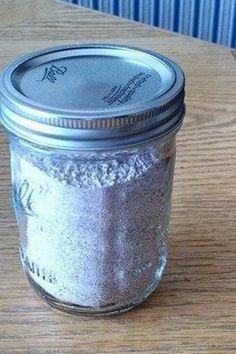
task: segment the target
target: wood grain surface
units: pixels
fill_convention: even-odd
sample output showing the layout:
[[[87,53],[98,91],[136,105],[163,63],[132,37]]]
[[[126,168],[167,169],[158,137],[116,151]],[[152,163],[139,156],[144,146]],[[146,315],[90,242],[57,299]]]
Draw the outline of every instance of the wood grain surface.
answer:
[[[235,101],[236,87],[236,63],[231,52],[222,48],[192,39],[77,7],[48,0],[0,0],[0,70],[11,60],[26,52],[45,47],[66,43],[74,43],[90,41],[124,43],[153,49],[171,57],[181,65],[186,73],[187,85],[186,89],[187,115],[177,143],[178,153],[176,166],[169,248],[169,263],[162,281],[155,293],[139,307],[122,315],[107,317],[73,316],[54,310],[40,300],[31,289],[22,271],[18,254],[18,240],[16,224],[13,215],[10,198],[11,188],[8,145],[1,128],[0,145],[0,281],[0,354],[22,353],[27,354],[65,354],[132,353],[217,354],[236,353],[236,105]]]

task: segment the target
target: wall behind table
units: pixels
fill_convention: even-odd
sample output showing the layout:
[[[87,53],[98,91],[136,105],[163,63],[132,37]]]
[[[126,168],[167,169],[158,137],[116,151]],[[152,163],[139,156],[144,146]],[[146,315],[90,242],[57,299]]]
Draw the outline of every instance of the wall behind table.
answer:
[[[65,1],[87,7],[104,12],[134,20],[165,29],[177,32],[195,37],[212,42],[224,45],[232,48],[236,48],[236,0],[65,0]]]

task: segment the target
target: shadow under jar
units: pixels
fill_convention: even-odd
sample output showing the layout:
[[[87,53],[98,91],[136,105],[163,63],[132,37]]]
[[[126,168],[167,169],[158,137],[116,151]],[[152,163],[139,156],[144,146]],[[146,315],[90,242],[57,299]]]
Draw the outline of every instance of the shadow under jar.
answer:
[[[175,136],[181,125],[184,114],[184,75],[178,65],[158,53],[125,46],[99,44],[80,45],[52,48],[36,52],[23,57],[6,67],[1,78],[1,120],[6,129],[10,142],[14,209],[19,228],[21,261],[30,283],[37,293],[52,306],[73,313],[111,314],[125,311],[142,302],[156,287],[165,268],[167,257],[166,239],[168,231],[175,157]]]

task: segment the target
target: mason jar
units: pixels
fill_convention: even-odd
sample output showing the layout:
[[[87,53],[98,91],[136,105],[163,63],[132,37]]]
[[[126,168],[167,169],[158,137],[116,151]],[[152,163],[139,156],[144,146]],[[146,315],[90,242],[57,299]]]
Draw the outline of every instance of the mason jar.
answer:
[[[1,77],[1,120],[10,142],[13,203],[19,231],[19,246],[22,265],[30,284],[40,297],[56,308],[73,313],[109,314],[123,312],[139,304],[155,290],[161,278],[167,262],[167,239],[175,158],[175,137],[182,123],[185,110],[184,103],[184,75],[179,66],[169,59],[157,53],[136,48],[109,44],[85,44],[51,48],[32,53],[20,58],[6,67]]]

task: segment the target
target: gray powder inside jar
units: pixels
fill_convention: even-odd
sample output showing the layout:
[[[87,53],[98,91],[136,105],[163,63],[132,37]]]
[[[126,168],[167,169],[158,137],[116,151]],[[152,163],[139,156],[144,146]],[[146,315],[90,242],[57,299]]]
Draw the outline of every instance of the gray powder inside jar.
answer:
[[[108,155],[89,155],[85,158],[67,155],[30,153],[25,150],[13,164],[15,170],[18,207],[24,209],[27,237],[21,241],[21,255],[23,264],[33,280],[47,292],[59,300],[82,306],[100,307],[115,304],[122,306],[140,299],[140,294],[150,293],[150,288],[156,286],[165,264],[166,258],[165,236],[167,232],[172,184],[172,177],[174,165],[174,151],[153,146],[144,150],[132,153],[120,153]]]

